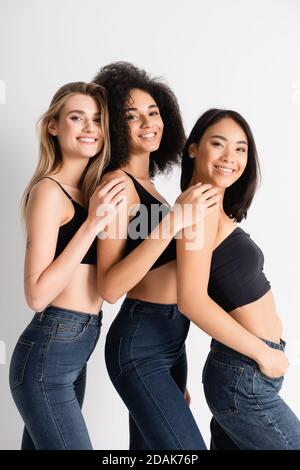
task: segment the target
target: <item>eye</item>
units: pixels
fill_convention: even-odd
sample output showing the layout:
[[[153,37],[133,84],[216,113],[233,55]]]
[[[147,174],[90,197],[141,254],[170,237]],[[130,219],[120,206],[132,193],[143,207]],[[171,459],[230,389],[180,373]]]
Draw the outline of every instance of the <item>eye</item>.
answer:
[[[130,114],[128,114],[127,117],[128,120],[133,120],[138,119],[138,116]]]
[[[159,115],[159,112],[157,111],[153,111],[150,113],[150,117],[151,116]]]
[[[99,124],[101,123],[101,117],[99,117],[94,120],[94,121]]]
[[[241,148],[237,148],[237,151],[244,153],[246,152],[246,148],[240,147]]]
[[[81,121],[82,119],[82,117],[78,116],[73,116],[72,115],[71,120],[76,121]]]
[[[215,142],[217,141],[213,142],[212,141],[212,145],[216,147],[223,147],[223,145],[219,142]]]

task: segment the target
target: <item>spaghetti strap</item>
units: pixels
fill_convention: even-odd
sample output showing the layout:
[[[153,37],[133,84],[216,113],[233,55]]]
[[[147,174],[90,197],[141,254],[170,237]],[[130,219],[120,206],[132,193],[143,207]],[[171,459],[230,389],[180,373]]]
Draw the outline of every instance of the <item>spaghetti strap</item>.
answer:
[[[140,197],[141,199],[140,192],[141,190],[145,196],[146,195],[149,199],[149,197],[156,201],[160,204],[164,204],[164,203],[151,194],[148,190],[146,190],[142,184],[132,175],[123,170],[120,171],[122,171],[130,177],[134,185],[136,190]]]
[[[59,182],[49,176],[45,176],[45,177],[40,178],[39,182],[42,179],[46,178],[50,179],[58,184],[59,186],[68,198],[73,201],[73,199],[62,186]]]
[[[138,182],[136,178],[132,175],[123,170],[120,171],[122,171],[127,175],[128,175],[133,182],[135,186],[136,187],[140,188],[147,193],[151,195],[143,186],[141,183]]]

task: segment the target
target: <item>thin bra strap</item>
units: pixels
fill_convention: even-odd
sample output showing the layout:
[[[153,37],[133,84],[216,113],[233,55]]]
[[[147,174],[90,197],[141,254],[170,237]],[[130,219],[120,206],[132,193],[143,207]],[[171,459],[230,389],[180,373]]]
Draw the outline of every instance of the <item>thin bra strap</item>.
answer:
[[[48,176],[47,176],[40,178],[40,180],[46,178],[50,179],[58,184],[59,186],[68,198],[73,201],[73,199],[62,186],[59,182],[52,178]]]
[[[133,182],[137,182],[139,184],[137,180],[133,177],[134,176],[130,174],[123,170],[120,171],[122,171],[127,175],[130,177]]]
[[[152,196],[142,185],[142,184],[139,183],[134,176],[130,174],[123,170],[120,171],[122,171],[130,177],[133,182],[133,183],[136,188],[137,190],[137,188],[141,188],[142,190],[148,194],[150,194]]]
[[[142,184],[137,181],[134,176],[130,174],[123,170],[120,171],[122,171],[128,175],[131,179],[132,180],[137,192],[139,195],[140,197],[140,192],[141,192],[149,198],[150,197],[154,200],[158,202],[160,204],[164,204],[164,203],[151,194],[149,191],[144,188]]]

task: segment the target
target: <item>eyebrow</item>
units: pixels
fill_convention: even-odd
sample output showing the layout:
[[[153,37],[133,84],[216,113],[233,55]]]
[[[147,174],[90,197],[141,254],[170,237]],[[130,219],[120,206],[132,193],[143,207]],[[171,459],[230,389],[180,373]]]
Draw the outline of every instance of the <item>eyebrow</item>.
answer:
[[[138,108],[137,108],[129,107],[131,108],[126,108],[125,111],[138,111]],[[148,105],[148,109],[154,108],[158,108],[158,106],[154,104],[149,106]]]
[[[82,114],[82,115],[86,114],[83,110],[79,110],[75,109],[70,111],[66,114],[68,115],[72,113]],[[102,114],[100,112],[96,112],[95,114],[94,112],[94,115],[98,115]]]
[[[228,141],[229,140],[224,137],[225,136],[218,135],[212,135],[214,136],[210,136],[210,138],[218,138],[224,141]],[[244,144],[248,146],[248,143],[246,141],[242,140],[235,142],[239,144]]]

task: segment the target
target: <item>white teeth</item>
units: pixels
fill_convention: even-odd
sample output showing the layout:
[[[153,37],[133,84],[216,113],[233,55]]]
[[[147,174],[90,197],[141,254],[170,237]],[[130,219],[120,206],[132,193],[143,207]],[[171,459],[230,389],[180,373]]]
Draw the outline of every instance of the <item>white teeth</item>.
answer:
[[[224,174],[231,174],[236,170],[232,169],[231,169],[219,166],[214,167],[220,172]]]
[[[147,138],[151,138],[155,137],[155,133],[154,132],[152,133],[144,134],[140,137],[147,139]]]
[[[94,142],[97,140],[93,138],[79,138],[80,141],[83,142],[89,143]]]

